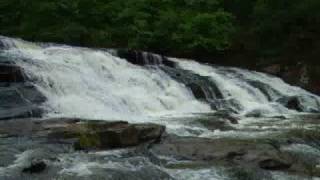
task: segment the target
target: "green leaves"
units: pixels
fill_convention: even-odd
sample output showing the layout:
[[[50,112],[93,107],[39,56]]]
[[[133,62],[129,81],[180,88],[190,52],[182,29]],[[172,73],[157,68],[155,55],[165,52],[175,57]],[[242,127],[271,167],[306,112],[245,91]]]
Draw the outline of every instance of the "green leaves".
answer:
[[[222,50],[228,48],[231,42],[230,37],[234,33],[233,20],[233,16],[223,10],[220,4],[220,0],[214,0],[210,1],[204,0],[136,0],[129,1],[125,0],[56,0],[52,1],[46,0],[27,0],[23,1],[15,0],[7,0],[6,3],[0,3],[0,9],[3,10],[5,15],[0,15],[0,33],[8,34],[9,31],[28,39],[40,41],[51,41],[90,46],[111,47],[123,47],[169,53],[176,51],[181,51],[192,53],[199,50],[203,51]]]

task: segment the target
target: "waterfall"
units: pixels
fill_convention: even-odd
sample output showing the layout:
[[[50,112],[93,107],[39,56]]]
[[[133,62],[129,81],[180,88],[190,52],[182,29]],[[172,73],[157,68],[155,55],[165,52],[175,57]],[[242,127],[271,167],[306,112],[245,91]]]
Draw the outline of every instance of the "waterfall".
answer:
[[[19,39],[0,37],[0,64],[8,60],[22,68],[28,79],[47,99],[41,106],[46,117],[74,117],[96,119],[116,119],[127,120],[166,116],[185,115],[195,113],[204,113],[222,110],[226,110],[241,115],[247,115],[257,111],[263,115],[284,114],[302,112],[318,112],[320,101],[318,97],[300,88],[291,86],[285,83],[281,79],[261,73],[235,68],[223,67],[203,64],[190,60],[168,58],[145,52],[93,49],[54,44],[36,43],[27,42]],[[297,108],[293,109],[287,105],[296,100]]]

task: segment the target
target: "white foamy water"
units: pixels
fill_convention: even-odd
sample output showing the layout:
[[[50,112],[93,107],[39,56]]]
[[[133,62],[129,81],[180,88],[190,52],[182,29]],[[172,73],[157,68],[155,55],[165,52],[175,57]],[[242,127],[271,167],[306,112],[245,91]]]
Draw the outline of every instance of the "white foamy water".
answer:
[[[12,59],[23,68],[36,87],[46,96],[47,100],[43,106],[48,117],[74,117],[94,119],[139,121],[140,122],[153,120],[165,116],[185,116],[195,113],[213,112],[209,104],[214,101],[197,100],[190,89],[183,83],[179,82],[160,68],[135,65],[116,56],[115,53],[99,50],[51,44],[32,43],[16,39],[2,37],[1,42],[5,47],[2,54]],[[227,102],[231,100],[236,103],[240,116],[257,110],[263,114],[267,115],[295,113],[277,102],[280,97],[299,96],[302,104],[306,110],[319,110],[319,98],[299,88],[288,85],[281,80],[264,74],[235,68],[214,67],[193,61],[170,58],[170,61],[176,62],[179,68],[187,70],[195,75],[209,77],[223,96],[223,99],[214,99]],[[266,86],[261,89],[250,82],[257,82]],[[155,59],[161,59],[158,55]],[[235,106],[231,104],[226,106]]]
[[[205,112],[210,111],[210,107],[206,104],[195,99],[190,91],[181,84],[173,80],[164,73],[156,69],[149,69],[128,63],[126,60],[113,56],[107,52],[74,47],[53,45],[45,47],[41,47],[36,44],[15,40],[14,43],[16,48],[11,48],[7,52],[10,56],[23,57],[24,61],[17,61],[18,64],[23,67],[30,77],[35,80],[35,84],[39,89],[48,99],[45,107],[48,112],[48,116],[54,116],[77,117],[95,119],[137,119],[142,117],[189,113],[194,112]]]
[[[215,67],[189,60],[183,60],[171,58],[173,61],[177,62],[180,68],[193,72],[199,75],[209,77],[215,82],[222,93],[225,99],[232,99],[239,103],[242,109],[241,115],[257,110],[266,115],[285,114],[294,113],[294,111],[288,109],[278,102],[276,101],[282,97],[291,97],[295,96],[298,97],[304,107],[308,110],[315,109],[315,110],[319,109],[320,98],[300,88],[288,85],[279,78],[265,74],[241,69],[237,68]],[[265,92],[258,88],[258,85],[255,86],[251,83],[259,83],[260,86]]]

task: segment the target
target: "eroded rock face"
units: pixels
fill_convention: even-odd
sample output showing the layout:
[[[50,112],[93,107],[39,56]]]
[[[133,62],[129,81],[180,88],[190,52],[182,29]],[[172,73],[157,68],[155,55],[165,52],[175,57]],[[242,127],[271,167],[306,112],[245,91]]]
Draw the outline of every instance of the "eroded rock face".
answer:
[[[0,120],[4,120],[9,119],[18,118],[41,117],[42,113],[40,106],[46,99],[31,83],[24,74],[23,69],[11,62],[6,63],[1,61],[0,66],[0,102],[1,100],[0,109]]]

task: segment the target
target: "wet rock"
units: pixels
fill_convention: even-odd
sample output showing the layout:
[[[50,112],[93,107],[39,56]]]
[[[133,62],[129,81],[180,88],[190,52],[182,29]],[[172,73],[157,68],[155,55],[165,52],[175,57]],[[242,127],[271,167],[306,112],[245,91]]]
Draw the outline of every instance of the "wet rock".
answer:
[[[269,85],[259,81],[248,81],[249,85],[250,84],[256,88],[260,90],[260,92],[264,94],[266,98],[270,101],[274,101],[273,97],[276,95],[280,96],[282,94],[276,90]]]
[[[139,144],[139,138],[138,134],[139,134],[138,130],[132,126],[124,126],[126,127],[115,128],[103,130],[101,130],[95,133],[98,135],[98,139],[100,140],[98,146],[100,145],[100,148],[113,148],[126,147],[135,146]],[[81,142],[81,137],[80,140]]]
[[[23,82],[25,81],[25,77],[20,67],[16,66],[17,65],[7,64],[2,64],[4,63],[0,64],[0,82]]]
[[[42,111],[40,107],[40,106],[46,99],[36,88],[30,85],[26,84],[14,83],[16,84],[12,84],[8,87],[0,87],[0,102],[1,100],[0,109],[0,120],[2,120],[18,118],[41,117],[42,115]]]
[[[206,100],[206,98],[207,98],[205,93],[202,88],[202,87],[197,84],[193,83],[186,84],[187,87],[189,87],[195,97],[195,98],[199,99]]]
[[[123,58],[134,64],[139,65],[165,65],[169,67],[175,67],[175,63],[174,62],[169,60],[167,57],[160,55],[152,53],[140,51],[125,49],[121,49],[117,50],[117,55],[121,58]]]
[[[287,154],[283,154],[275,147],[269,143],[263,142],[257,142],[253,140],[246,140],[225,138],[215,139],[200,138],[186,137],[179,137],[170,135],[167,137],[165,137],[163,141],[159,144],[154,144],[151,149],[152,152],[157,155],[173,157],[184,160],[218,162],[230,163],[233,165],[237,165],[249,167],[259,167],[260,165],[265,168],[280,168],[284,168],[284,164],[290,165],[292,161],[291,157]],[[267,159],[278,160],[273,162],[265,161]],[[283,162],[283,164],[277,163],[275,162]]]
[[[270,170],[285,170],[290,168],[291,166],[291,164],[275,159],[267,159],[259,162],[259,167],[263,169]]]
[[[44,120],[26,119],[20,119],[16,120],[0,121],[0,134],[3,134],[13,136],[31,136],[35,138],[39,137],[46,138],[51,142],[55,142],[55,141],[68,143],[74,143],[77,150],[89,149],[100,149],[121,148],[139,145],[145,143],[149,143],[158,142],[165,131],[165,126],[150,123],[142,124],[130,124],[124,121],[117,121],[111,122],[94,120],[70,119],[59,118],[55,119]]]
[[[28,82],[30,80],[26,78],[22,68],[16,65],[12,62],[7,62],[7,58],[0,57],[0,103],[1,101],[0,108],[0,120],[4,120],[17,118],[42,117],[42,111],[40,105],[47,100],[32,84]]]
[[[1,36],[0,39],[0,49],[4,49],[5,47],[4,43],[1,41]]]
[[[197,119],[197,122],[206,128],[210,130],[219,130],[223,131],[232,130],[235,128],[230,127],[226,121],[218,120],[203,119],[199,119],[198,121]]]
[[[303,107],[300,102],[299,97],[294,96],[292,97],[284,97],[277,100],[278,102],[282,104],[289,109],[295,110],[301,112],[304,110]]]
[[[161,126],[156,124],[149,123],[147,124],[139,124],[133,125],[134,127],[138,132],[138,137],[139,141],[145,142],[150,141],[158,141],[160,140],[162,135],[165,131],[165,126]]]
[[[22,172],[25,173],[31,173],[29,174],[39,173],[43,172],[47,167],[47,164],[43,161],[33,161],[30,166],[23,169]]]
[[[214,112],[214,116],[219,118],[220,119],[226,120],[230,122],[232,124],[238,124],[240,119],[232,114],[233,113],[227,110],[221,110],[223,111],[219,111],[215,113]]]
[[[224,99],[222,93],[215,82],[209,77],[199,75],[187,70],[177,68],[173,68],[165,66],[162,66],[161,69],[162,70],[171,77],[177,81],[183,83],[186,87],[190,89],[194,96],[198,99],[204,101],[206,101],[211,104],[211,102],[215,103],[214,100],[220,100]]]
[[[146,143],[152,143],[160,140],[161,137],[165,130],[165,126],[150,123],[142,124],[130,124],[124,121],[116,121],[112,122],[92,120],[72,119],[67,119],[59,119],[39,120],[29,119],[11,120],[0,122],[0,134],[4,134],[12,136],[23,136],[42,137],[46,138],[50,141],[60,141],[75,143],[75,147],[77,150],[88,149],[101,149],[120,148],[134,146]]]
[[[262,111],[257,109],[258,110],[253,110],[245,114],[246,117],[251,117],[258,118],[263,116],[263,112]]]
[[[288,109],[292,109],[302,112],[303,110],[303,108],[302,108],[298,97],[293,97],[289,99],[286,106]]]
[[[89,121],[88,126],[84,127],[79,127],[87,129],[79,133],[80,135],[79,142],[78,140],[77,145],[78,149],[98,148],[99,149],[120,148],[134,146],[151,141],[158,141],[165,129],[165,127],[160,125],[152,124],[130,124],[121,122],[117,125],[116,123],[114,126],[107,127],[109,122],[105,122],[99,125],[101,127],[95,126],[97,125]],[[94,126],[96,128],[91,128]]]
[[[279,119],[287,119],[287,117],[283,115],[278,115],[280,116],[273,116],[270,118]]]

